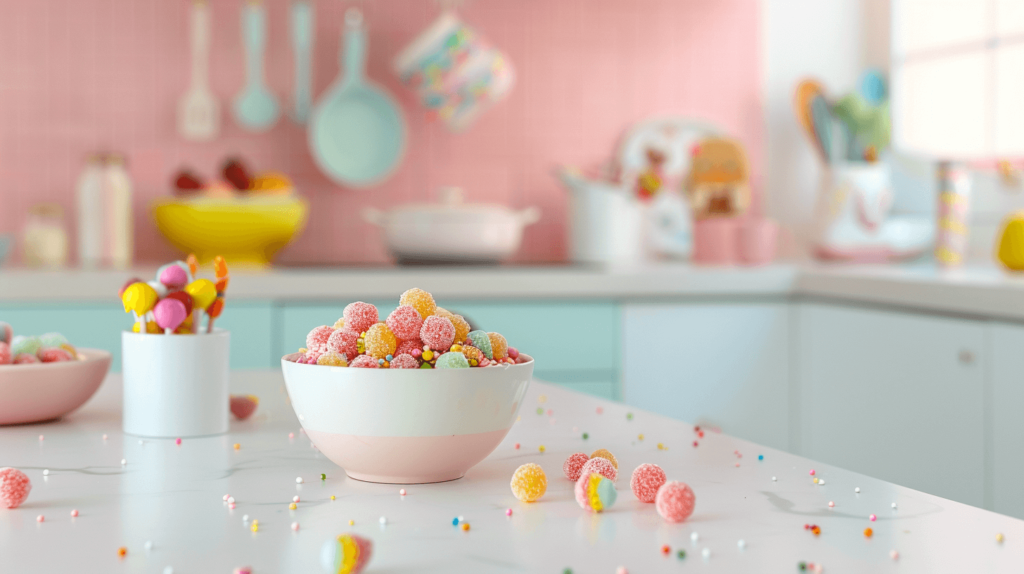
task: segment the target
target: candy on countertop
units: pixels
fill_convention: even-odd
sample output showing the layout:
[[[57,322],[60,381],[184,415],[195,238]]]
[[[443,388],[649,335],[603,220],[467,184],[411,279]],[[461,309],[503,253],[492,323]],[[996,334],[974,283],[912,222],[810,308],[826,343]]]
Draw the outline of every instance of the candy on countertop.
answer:
[[[575,483],[574,492],[577,503],[586,510],[597,513],[611,507],[617,499],[617,493],[613,482],[606,477],[596,472],[584,472]]]
[[[480,330],[475,331],[471,331],[467,336],[476,348],[480,349],[488,359],[494,359],[490,338],[487,332]]]
[[[12,355],[11,351],[10,346],[7,342],[0,341],[0,365],[9,364],[12,362]]]
[[[655,502],[658,490],[667,480],[665,472],[659,466],[655,464],[646,463],[639,466],[633,471],[630,481],[630,488],[639,500],[646,503],[651,503]]]
[[[57,347],[48,347],[40,350],[37,354],[37,358],[44,363],[72,361],[73,356],[64,349]]]
[[[422,318],[425,320],[429,317],[434,315],[437,306],[431,294],[418,288],[413,288],[404,292],[400,297],[399,301],[400,305],[409,305],[415,308]]]
[[[10,344],[12,340],[13,336],[13,330],[11,326],[6,322],[0,321],[0,342],[2,342]]]
[[[399,305],[387,318],[385,322],[387,326],[394,334],[397,339],[401,341],[410,340],[418,340],[423,321],[416,309],[409,305]]]
[[[346,327],[344,328],[336,328],[327,340],[327,348],[333,351],[346,356],[349,360],[353,359],[359,354],[357,350],[357,342],[359,338],[359,333]]]
[[[322,354],[329,349],[328,342],[335,331],[333,327],[324,325],[313,328],[307,335],[305,342],[306,347],[308,351],[315,352],[317,355]]]
[[[376,323],[365,332],[364,339],[365,353],[377,359],[384,359],[389,355],[393,355],[397,347],[397,339],[394,333],[389,329],[385,323]]]
[[[546,476],[542,468],[538,465],[534,463],[528,463],[519,467],[514,473],[510,482],[511,489],[516,498],[524,502],[533,502],[539,499],[545,494],[547,483]]]
[[[230,395],[230,411],[238,420],[245,420],[254,413],[258,406],[260,400],[254,395]]]
[[[321,549],[321,565],[325,571],[331,574],[358,574],[364,569],[371,559],[373,546],[372,541],[350,533],[346,533],[324,543]]]
[[[169,289],[161,282],[156,280],[145,282],[156,292],[158,300],[167,296]]]
[[[355,368],[370,368],[375,369],[380,368],[378,361],[369,355],[359,355],[354,360],[349,363],[349,366]]]
[[[151,310],[158,300],[157,293],[151,286],[143,282],[136,282],[126,288],[122,295],[122,301],[124,306],[125,312],[134,312],[139,315],[143,315]]]
[[[43,347],[38,337],[32,336],[25,336],[19,335],[14,337],[11,342],[11,353],[15,356],[22,354],[29,354],[34,355]]]
[[[185,286],[185,291],[193,297],[194,306],[204,311],[217,299],[217,292],[214,283],[208,279],[202,278],[193,281]]]
[[[394,354],[397,355],[408,354],[416,358],[422,353],[423,343],[418,336],[416,338],[408,340],[400,341]]]
[[[173,262],[160,268],[157,275],[157,280],[169,289],[176,290],[183,289],[191,280],[188,270],[184,262]]]
[[[193,297],[184,291],[176,291],[169,294],[166,298],[175,299],[182,302],[185,307],[187,315],[191,315],[194,307]]]
[[[424,344],[434,351],[448,351],[454,342],[455,333],[455,329],[451,321],[447,318],[430,315],[424,321],[420,333],[420,337]]]
[[[61,346],[69,343],[68,339],[64,335],[54,332],[39,335],[38,339],[42,347],[61,347]]]
[[[390,363],[390,368],[395,369],[415,369],[419,368],[420,364],[418,360],[408,354],[403,353],[397,355]]]
[[[369,329],[372,325],[379,322],[378,310],[374,305],[360,301],[348,304],[343,311],[343,317],[346,327],[358,333],[362,333]]]
[[[146,324],[146,332],[152,334],[156,334],[163,333],[163,330],[159,326],[156,321],[147,321]],[[140,331],[140,323],[133,323],[132,332],[139,333]]]
[[[339,367],[349,367],[346,357],[334,351],[328,350],[328,351],[319,356],[316,362],[317,365]]]
[[[159,326],[169,332],[174,330],[184,321],[187,316],[185,305],[177,299],[166,298],[159,301],[153,309],[154,318]]]
[[[563,471],[567,479],[574,482],[579,480],[583,466],[589,461],[589,457],[585,453],[579,452],[570,455],[563,464]]]
[[[505,337],[495,332],[489,332],[488,335],[490,342],[493,357],[489,357],[498,360],[506,359],[507,355],[508,344]]]
[[[604,458],[610,461],[615,468],[618,469],[618,463],[616,458],[611,452],[603,448],[601,448],[596,450],[591,454],[591,458]]]
[[[441,355],[437,360],[434,366],[439,369],[454,369],[469,368],[470,366],[468,361],[463,353],[457,352],[449,352]]]
[[[695,504],[695,496],[691,488],[684,483],[676,481],[670,481],[663,484],[658,490],[655,501],[656,509],[659,515],[669,522],[682,522],[692,514]]]
[[[13,356],[12,364],[31,364],[40,362],[35,354],[25,353],[20,353]]]
[[[10,467],[0,468],[0,505],[8,509],[12,509],[16,508],[26,500],[32,487],[30,479],[22,471]]]
[[[614,482],[617,480],[617,469],[613,466],[611,462],[604,458],[599,457],[595,458],[591,458],[586,462],[581,470],[581,475],[590,472],[597,472],[608,478]]]

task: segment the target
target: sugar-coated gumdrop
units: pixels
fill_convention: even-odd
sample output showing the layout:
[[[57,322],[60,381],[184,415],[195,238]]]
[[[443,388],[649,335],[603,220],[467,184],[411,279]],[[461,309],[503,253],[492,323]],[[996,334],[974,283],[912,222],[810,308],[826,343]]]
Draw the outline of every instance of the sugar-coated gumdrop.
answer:
[[[613,482],[598,472],[586,472],[581,474],[575,485],[574,490],[576,501],[584,509],[593,512],[601,512],[612,506],[617,499],[617,492]]]
[[[524,502],[533,502],[539,499],[545,494],[547,483],[546,476],[542,468],[538,465],[534,463],[528,463],[519,467],[514,473],[510,483],[511,489],[516,498]]]
[[[379,322],[378,310],[374,305],[359,301],[348,304],[344,309],[343,316],[346,327],[358,333],[366,332],[373,325]]]
[[[357,342],[359,338],[359,333],[349,328],[336,328],[330,336],[327,343],[327,349],[346,356],[347,359],[352,360],[359,354],[357,348]]]
[[[611,462],[604,458],[599,457],[597,458],[591,458],[586,462],[581,470],[581,475],[590,472],[596,472],[606,477],[614,482],[617,480],[617,469],[613,466]]]
[[[24,353],[20,353],[13,356],[12,363],[15,364],[31,364],[40,362],[35,354]]]
[[[254,395],[231,395],[230,398],[229,408],[231,413],[240,420],[244,420],[253,414],[258,406],[260,400]]]
[[[42,347],[61,347],[61,346],[69,343],[66,337],[59,333],[54,332],[41,335],[38,338]]]
[[[450,352],[442,354],[436,361],[435,367],[439,369],[454,369],[469,368],[470,366],[466,356],[459,352]]]
[[[339,318],[335,323],[333,326],[336,329],[340,329],[344,328],[345,324],[344,318]]]
[[[318,354],[322,354],[328,350],[328,341],[335,331],[333,327],[323,325],[314,328],[307,334],[306,341],[306,346],[307,350]]]
[[[375,369],[380,368],[378,360],[368,355],[359,355],[354,360],[349,363],[349,366],[353,368],[370,368]]]
[[[159,326],[156,321],[147,321],[146,324],[146,333],[152,334],[156,334],[163,333],[163,330]],[[140,332],[140,323],[134,323],[132,327],[132,332],[136,333]]]
[[[435,315],[441,316],[449,319],[453,324],[456,330],[455,341],[459,343],[465,341],[471,329],[469,323],[460,315],[454,314],[440,307],[435,310]]]
[[[657,492],[655,502],[657,512],[666,520],[670,522],[681,522],[692,514],[695,504],[695,496],[691,488],[684,483],[676,481],[670,481],[663,484]]]
[[[376,323],[367,330],[364,337],[365,353],[377,359],[382,359],[389,355],[393,355],[397,347],[397,339],[394,333],[389,329],[385,323]]]
[[[477,366],[485,358],[482,352],[475,347],[465,345],[467,346],[462,346],[460,353],[464,355],[469,362],[471,366]]]
[[[6,467],[0,469],[0,505],[6,508],[11,509],[18,507],[28,496],[31,489],[31,483],[27,475],[15,468]]]
[[[436,316],[428,316],[424,321],[420,333],[420,337],[424,344],[437,351],[447,351],[453,345],[455,334],[455,329],[451,321],[447,318]]]
[[[184,290],[193,297],[194,306],[205,311],[217,299],[216,285],[208,279],[203,278],[197,279],[186,285]]]
[[[72,361],[72,356],[66,350],[58,347],[48,347],[40,350],[37,354],[39,360],[44,363]]]
[[[396,355],[390,363],[390,368],[395,369],[417,369],[420,365],[419,361],[410,355],[405,353]]]
[[[169,298],[164,298],[157,303],[153,310],[154,317],[158,325],[163,329],[174,330],[184,321],[187,316],[185,305],[180,300]]]
[[[611,452],[603,448],[601,448],[596,450],[591,454],[591,458],[604,458],[611,462],[614,467],[618,470],[618,463],[616,458]]]
[[[408,305],[401,305],[394,310],[387,318],[385,322],[387,326],[395,335],[400,340],[418,340],[423,321],[416,309]]]
[[[13,357],[12,356],[9,344],[6,342],[0,341],[0,365],[9,364],[11,363]]]
[[[400,341],[394,354],[397,356],[399,355],[406,354],[412,355],[415,359],[422,352],[423,344],[417,335],[416,338],[408,340]]]
[[[161,268],[156,279],[161,283],[170,289],[181,289],[190,282],[189,274],[187,270],[181,266],[172,263]]]
[[[481,330],[477,330],[475,331],[471,331],[467,336],[469,340],[473,343],[473,346],[481,350],[488,359],[492,359],[494,358],[490,340],[488,333]]]
[[[2,342],[10,344],[13,338],[13,330],[11,326],[6,322],[0,321],[0,342]]]
[[[319,356],[317,360],[317,364],[322,366],[345,367],[349,367],[348,362],[345,356],[333,351],[328,350],[328,351]]]
[[[583,466],[588,462],[589,458],[585,453],[579,452],[570,455],[563,464],[563,471],[566,477],[571,481],[575,482],[579,480]]]
[[[412,288],[402,294],[399,301],[400,305],[409,305],[416,309],[420,316],[425,320],[434,314],[437,306],[431,294],[418,288]]]
[[[167,298],[171,299],[175,299],[183,303],[185,307],[187,315],[191,315],[194,307],[194,301],[191,295],[190,295],[184,291],[176,291],[168,294]]]
[[[646,503],[651,503],[655,502],[658,490],[667,480],[665,472],[656,464],[647,463],[639,465],[633,472],[630,481],[630,488],[639,500]]]
[[[38,337],[32,336],[22,336],[21,335],[13,337],[10,347],[11,347],[11,353],[16,356],[20,354],[30,354],[34,356],[42,347],[42,345]]]
[[[490,342],[493,356],[492,358],[496,360],[500,360],[504,359],[508,356],[507,352],[508,346],[507,340],[501,334],[494,332],[489,332],[488,335]]]
[[[351,533],[347,533],[338,536],[334,539],[326,541],[321,549],[321,565],[325,571],[331,574],[358,574],[364,569],[371,559],[373,546],[372,541]]]

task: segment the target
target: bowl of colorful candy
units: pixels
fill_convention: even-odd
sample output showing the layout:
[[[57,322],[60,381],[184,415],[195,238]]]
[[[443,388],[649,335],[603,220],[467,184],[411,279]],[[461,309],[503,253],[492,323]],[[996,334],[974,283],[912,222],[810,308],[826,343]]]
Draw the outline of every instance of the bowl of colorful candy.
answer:
[[[498,332],[471,331],[467,320],[436,305],[430,293],[414,288],[402,294],[399,307],[382,321],[375,306],[359,301],[346,306],[342,318],[332,325],[318,326],[308,334],[305,347],[281,360],[291,404],[303,428],[316,447],[354,479],[382,483],[429,483],[458,479],[500,445],[514,422],[533,373],[534,359],[512,348]]]
[[[0,323],[0,425],[30,423],[58,418],[80,407],[95,393],[104,379],[111,362],[111,353],[96,349],[76,349],[60,333],[50,333],[39,336],[14,336],[11,327],[5,323]]]

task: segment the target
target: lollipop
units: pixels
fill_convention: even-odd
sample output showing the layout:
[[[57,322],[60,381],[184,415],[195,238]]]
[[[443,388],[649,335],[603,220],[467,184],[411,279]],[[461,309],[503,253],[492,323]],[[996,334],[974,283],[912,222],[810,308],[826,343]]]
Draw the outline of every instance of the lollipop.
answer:
[[[158,298],[157,293],[148,283],[137,282],[125,288],[122,297],[122,301],[124,306],[125,312],[132,312],[136,323],[140,323],[140,318],[150,311],[156,303]]]
[[[198,269],[198,261],[194,253],[190,253],[186,259],[186,263],[192,276],[195,277]]]
[[[166,298],[179,300],[184,304],[186,311],[186,315],[188,316],[192,314],[194,303],[192,296],[183,291],[176,291],[169,294]]]
[[[157,303],[153,311],[157,323],[169,336],[184,321],[187,316],[186,307],[179,299],[165,298]]]
[[[325,571],[331,574],[358,574],[366,567],[372,556],[372,541],[353,534],[342,534],[331,540],[326,541],[321,549],[321,564]]]
[[[123,285],[118,292],[118,296],[121,297],[123,296],[124,292],[127,288],[135,283],[144,282],[143,280],[136,277],[128,280]]]
[[[215,285],[216,291],[216,300],[208,307],[207,312],[210,318],[207,329],[207,333],[212,332],[214,321],[219,317],[223,310],[225,302],[225,293],[230,279],[227,266],[223,257],[219,255],[214,258],[215,275],[217,280]]]
[[[192,296],[194,304],[193,311],[193,321],[194,329],[198,329],[199,321],[199,311],[204,311],[208,309],[217,298],[217,294],[215,286],[213,282],[207,279],[197,279],[185,286],[184,292]]]
[[[163,266],[158,272],[157,277],[158,281],[169,289],[176,290],[183,289],[191,280],[188,269],[183,262],[176,262]]]

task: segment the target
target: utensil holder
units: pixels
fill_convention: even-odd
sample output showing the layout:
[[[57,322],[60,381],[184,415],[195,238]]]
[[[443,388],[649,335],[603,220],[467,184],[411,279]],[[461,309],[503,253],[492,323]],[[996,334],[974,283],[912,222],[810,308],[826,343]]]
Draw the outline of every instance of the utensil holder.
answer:
[[[125,433],[137,436],[160,438],[193,437],[222,434],[228,431],[229,397],[229,362],[230,332],[216,328],[212,334],[170,335],[122,332],[122,341],[124,396],[123,405],[123,429]]]

